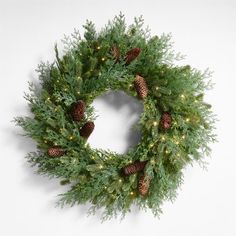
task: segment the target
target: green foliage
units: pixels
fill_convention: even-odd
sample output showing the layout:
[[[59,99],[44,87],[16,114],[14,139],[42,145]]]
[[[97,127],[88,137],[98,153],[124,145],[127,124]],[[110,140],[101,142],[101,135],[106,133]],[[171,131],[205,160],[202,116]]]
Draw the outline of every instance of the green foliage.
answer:
[[[170,35],[164,35],[151,37],[149,29],[143,29],[143,18],[136,18],[131,26],[126,26],[124,15],[120,14],[111,21],[97,34],[94,24],[88,20],[84,26],[85,31],[84,38],[81,38],[78,31],[63,40],[65,46],[64,53],[61,57],[55,45],[56,61],[51,64],[40,63],[38,70],[42,88],[38,89],[30,83],[30,93],[25,95],[34,117],[15,117],[15,122],[25,130],[26,134],[38,142],[38,151],[29,153],[27,157],[30,163],[37,166],[39,173],[53,177],[60,178],[62,184],[71,184],[71,189],[62,195],[59,204],[81,204],[87,202],[92,204],[91,213],[100,207],[104,208],[103,219],[107,219],[120,213],[124,216],[130,209],[130,205],[135,204],[143,209],[150,208],[156,216],[161,213],[161,205],[164,200],[173,200],[176,196],[176,190],[182,182],[182,171],[187,164],[191,164],[195,161],[202,162],[202,158],[210,153],[209,142],[215,141],[215,137],[212,132],[214,128],[214,118],[209,105],[205,103],[203,99],[205,90],[211,87],[209,80],[210,75],[208,71],[202,72],[189,66],[174,66],[175,60],[182,59],[180,55],[174,53],[170,41]],[[95,120],[94,108],[90,105],[94,99],[108,91],[121,90],[132,96],[138,96],[133,85],[134,78],[138,74],[145,78],[149,89],[148,97],[143,101],[144,109],[138,125],[142,135],[140,143],[123,155],[100,149],[92,149],[79,134],[80,129],[86,121]],[[140,196],[137,189],[138,175],[122,176],[120,169],[136,160],[149,161],[144,170],[151,178],[149,193],[147,197]],[[87,106],[85,118],[79,123],[72,120],[69,112],[72,104],[78,100],[84,100]],[[159,128],[154,123],[160,124],[161,114],[167,110],[172,115],[172,127],[166,131]],[[128,51],[136,47],[141,48],[141,55],[129,65],[125,65],[125,56]],[[61,146],[67,153],[57,158],[52,158],[47,155],[47,149],[55,145]],[[115,62],[110,49],[115,45],[120,49],[121,56],[119,63]]]

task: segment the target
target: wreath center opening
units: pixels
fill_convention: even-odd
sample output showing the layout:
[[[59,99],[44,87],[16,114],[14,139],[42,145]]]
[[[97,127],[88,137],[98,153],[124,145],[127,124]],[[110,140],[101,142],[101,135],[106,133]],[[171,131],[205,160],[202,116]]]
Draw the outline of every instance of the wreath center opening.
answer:
[[[129,149],[139,143],[141,138],[141,134],[136,125],[137,125],[140,117],[143,111],[143,106],[142,102],[135,98],[129,95],[122,91],[110,91],[101,96],[97,97],[93,102],[92,105],[95,109],[95,113],[97,117],[95,121],[96,128],[94,129],[93,133],[88,140],[89,144],[94,148],[98,148],[112,151],[116,152],[120,154],[125,154]]]

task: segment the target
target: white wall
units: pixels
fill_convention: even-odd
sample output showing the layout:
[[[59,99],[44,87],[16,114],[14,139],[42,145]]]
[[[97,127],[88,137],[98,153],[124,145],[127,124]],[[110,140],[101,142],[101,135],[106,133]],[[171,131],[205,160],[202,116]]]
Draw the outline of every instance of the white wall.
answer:
[[[76,0],[41,0],[0,0],[0,78],[1,82],[0,91],[1,114],[0,121],[0,220],[1,224],[0,235],[7,236],[87,235],[147,235],[215,236],[219,235],[230,236],[236,235],[236,184],[235,127],[235,113],[236,49],[236,0],[181,0],[177,1],[165,0],[118,0]],[[14,127],[10,121],[14,116],[28,114],[26,103],[22,97],[27,88],[27,81],[35,77],[34,70],[40,60],[54,60],[53,49],[54,43],[62,38],[64,33],[69,35],[75,27],[80,29],[86,19],[90,19],[97,23],[98,28],[102,26],[122,10],[130,24],[134,16],[143,15],[153,34],[172,32],[175,43],[175,49],[187,55],[185,62],[201,69],[208,67],[215,72],[213,78],[216,84],[214,90],[209,93],[207,99],[213,106],[214,112],[218,114],[217,130],[219,143],[213,145],[212,159],[208,159],[208,171],[204,171],[197,165],[187,168],[185,172],[185,182],[175,203],[166,203],[163,207],[164,214],[159,219],[155,218],[149,213],[135,211],[127,216],[123,222],[114,220],[101,224],[97,216],[86,218],[86,207],[77,207],[61,209],[54,207],[57,195],[65,190],[57,182],[34,174],[34,170],[29,167],[24,158],[25,154],[35,148],[34,143],[28,139],[15,135],[21,131]],[[128,131],[120,132],[122,126],[130,127],[131,123],[126,122],[129,113],[127,108],[121,109],[119,114],[101,100],[97,100],[94,105],[100,114],[100,129],[108,118],[111,111],[111,116],[116,117],[116,126],[112,134],[106,129],[107,134],[115,137],[119,142],[108,143],[104,138],[103,132],[97,131],[91,141],[92,145],[116,150],[121,152],[127,148],[127,144],[123,139],[128,135]]]

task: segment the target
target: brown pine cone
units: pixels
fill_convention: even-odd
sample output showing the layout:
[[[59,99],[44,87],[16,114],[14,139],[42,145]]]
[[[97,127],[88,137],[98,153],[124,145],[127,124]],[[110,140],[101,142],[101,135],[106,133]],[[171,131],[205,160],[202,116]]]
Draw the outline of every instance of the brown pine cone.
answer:
[[[142,162],[138,161],[136,162],[124,167],[123,169],[123,173],[126,175],[130,175],[135,173],[144,169],[147,162],[148,161],[144,161]]]
[[[138,75],[136,75],[136,77],[134,81],[134,86],[137,92],[139,97],[142,99],[146,98],[148,94],[148,88],[146,82],[143,77],[142,77]]]
[[[71,112],[72,119],[75,121],[79,121],[84,118],[85,106],[85,105],[84,101],[81,100],[77,102],[73,105]]]
[[[165,129],[169,129],[171,127],[172,119],[171,114],[167,112],[164,112],[161,117],[161,119],[160,123],[162,128]]]
[[[113,46],[112,49],[112,54],[115,61],[116,62],[118,62],[120,58],[120,51],[118,47],[117,46]]]
[[[80,130],[80,136],[87,139],[91,134],[93,131],[95,126],[94,123],[95,122],[89,121],[88,122],[84,124],[84,125]]]
[[[147,195],[149,189],[150,181],[150,177],[145,174],[143,175],[141,175],[139,179],[138,186],[139,193],[143,196]]]
[[[56,146],[49,148],[47,152],[50,157],[59,157],[63,155],[64,155],[65,151],[61,148],[57,146]]]
[[[126,53],[125,62],[126,60],[126,65],[130,64],[130,63],[138,57],[141,51],[141,49],[139,48],[134,48],[132,49]]]

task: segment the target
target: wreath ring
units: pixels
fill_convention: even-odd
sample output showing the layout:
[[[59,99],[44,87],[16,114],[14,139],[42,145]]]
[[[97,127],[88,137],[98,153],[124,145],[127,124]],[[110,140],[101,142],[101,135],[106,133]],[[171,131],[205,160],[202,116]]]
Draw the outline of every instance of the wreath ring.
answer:
[[[148,30],[143,30],[143,18],[136,18],[131,26],[127,27],[125,22],[124,15],[120,14],[97,34],[93,22],[87,21],[85,25],[84,39],[79,35],[78,31],[63,40],[65,47],[64,55],[60,58],[57,46],[55,46],[56,59],[54,63],[40,63],[38,70],[42,88],[39,90],[30,82],[30,93],[25,96],[35,117],[15,117],[15,122],[25,130],[27,135],[36,140],[38,151],[29,153],[27,157],[29,162],[37,167],[38,173],[61,179],[61,184],[71,184],[71,189],[67,192],[62,194],[59,204],[82,204],[88,202],[92,203],[91,212],[104,206],[103,220],[120,213],[124,215],[129,211],[133,202],[141,208],[150,208],[156,216],[161,212],[161,204],[165,199],[173,200],[176,196],[176,190],[183,181],[183,170],[186,165],[195,161],[201,162],[204,155],[209,153],[208,143],[214,141],[216,137],[212,133],[214,121],[210,106],[203,101],[204,91],[210,87],[210,83],[204,82],[209,76],[208,71],[201,72],[188,66],[175,66],[174,61],[180,57],[174,54],[171,48],[170,35],[155,36],[151,37]],[[110,151],[91,148],[86,142],[95,127],[95,114],[91,103],[98,96],[113,90],[120,90],[143,101],[144,109],[138,125],[142,136],[141,141],[125,154],[119,154]]]

